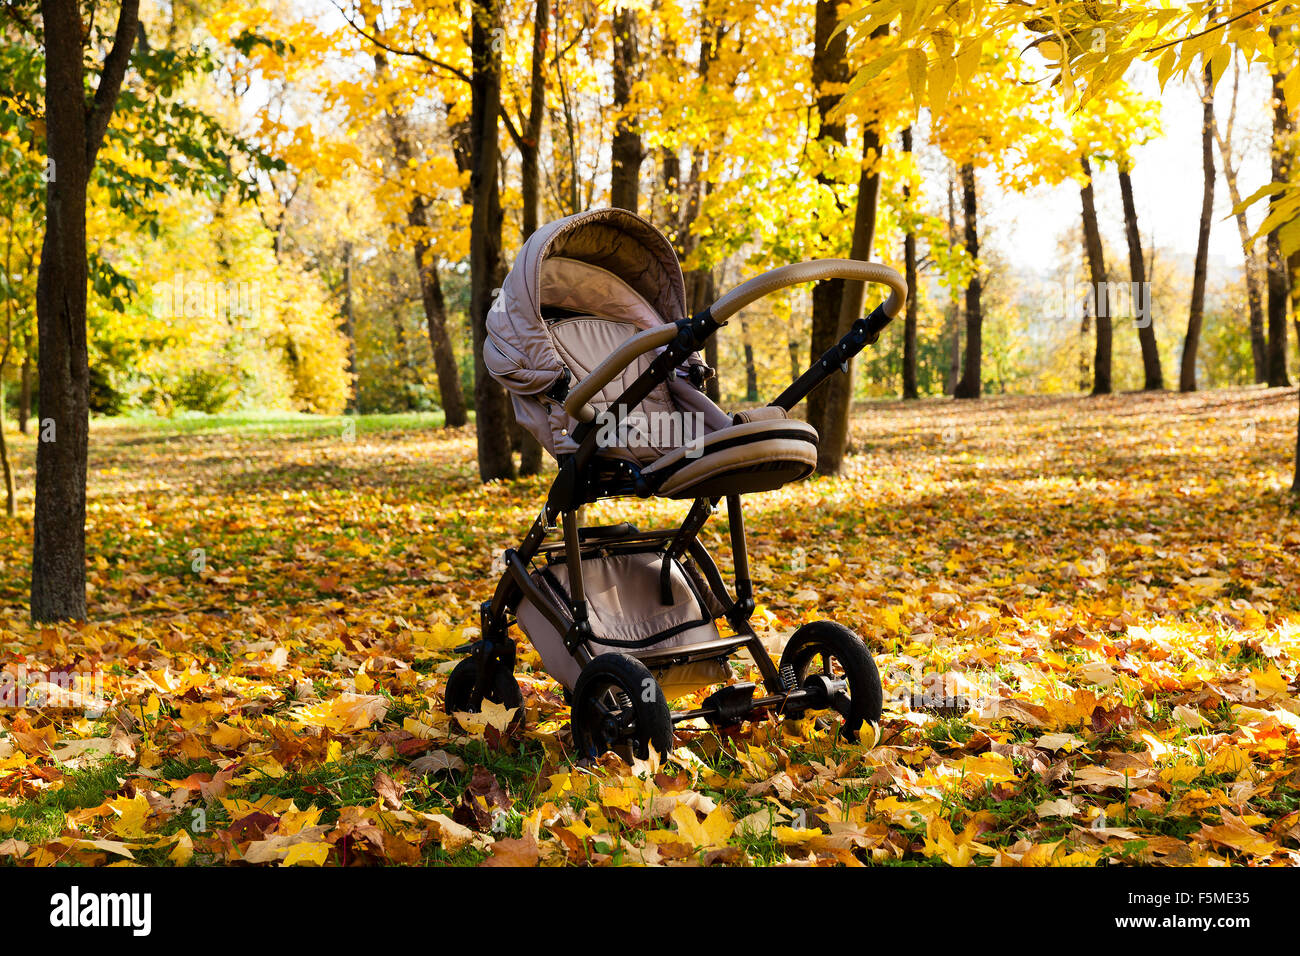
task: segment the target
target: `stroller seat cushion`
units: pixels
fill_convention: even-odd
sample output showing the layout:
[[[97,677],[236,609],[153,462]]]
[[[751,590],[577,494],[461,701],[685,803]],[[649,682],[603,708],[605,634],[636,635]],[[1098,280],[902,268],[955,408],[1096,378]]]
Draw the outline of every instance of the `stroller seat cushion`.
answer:
[[[674,449],[643,469],[642,475],[651,480],[657,496],[671,498],[717,497],[771,490],[805,477],[816,468],[818,435],[812,425],[782,416],[743,422],[716,430],[703,439]]]
[[[602,358],[637,331],[633,324],[598,316],[587,315],[563,319],[551,325],[550,330],[557,352],[577,380],[590,374]],[[605,454],[639,463],[653,462],[674,444],[664,441],[661,423],[674,420],[675,405],[667,384],[660,384],[629,414],[627,424],[616,441],[606,444]],[[604,411],[649,365],[654,356],[644,355],[627,367],[595,396],[591,403],[599,412]],[[562,406],[557,405],[551,411],[559,420],[559,428],[564,432],[571,423]]]

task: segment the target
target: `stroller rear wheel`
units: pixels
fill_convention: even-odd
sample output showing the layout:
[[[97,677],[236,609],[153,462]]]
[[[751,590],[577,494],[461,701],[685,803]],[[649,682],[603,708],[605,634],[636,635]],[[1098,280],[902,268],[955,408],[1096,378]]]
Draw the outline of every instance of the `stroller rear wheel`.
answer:
[[[606,653],[598,656],[583,668],[573,691],[572,728],[576,748],[581,756],[594,759],[608,751],[629,748],[639,757],[646,758],[650,744],[662,755],[671,748],[673,734],[670,710],[660,687],[644,664],[630,656],[618,653]]]
[[[444,693],[444,709],[447,714],[462,712],[476,713],[482,709],[482,700],[486,699],[496,704],[517,710],[512,723],[522,723],[524,713],[522,691],[510,671],[498,667],[482,699],[474,699],[474,692],[477,676],[477,663],[474,657],[467,657],[459,662],[449,675]]]
[[[816,621],[800,627],[791,637],[782,654],[780,665],[783,672],[792,668],[798,686],[827,688],[829,698],[829,706],[843,718],[841,734],[850,741],[855,741],[864,722],[879,722],[883,703],[883,692],[877,668],[864,642],[853,631],[833,621]]]

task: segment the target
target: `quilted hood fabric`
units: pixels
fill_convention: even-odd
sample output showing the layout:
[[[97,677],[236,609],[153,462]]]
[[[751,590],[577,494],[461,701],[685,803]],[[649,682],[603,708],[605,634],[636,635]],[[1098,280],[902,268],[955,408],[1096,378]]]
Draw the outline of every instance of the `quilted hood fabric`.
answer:
[[[686,316],[683,275],[672,245],[651,223],[629,211],[611,208],[586,211],[548,224],[538,229],[523,245],[488,316],[484,359],[490,372],[508,390],[517,395],[535,395],[550,388],[564,368],[540,311],[544,305],[562,306],[609,316],[631,308],[637,310],[637,326],[674,322]],[[582,263],[591,268],[582,276],[570,263]],[[642,300],[651,310],[636,307],[642,303],[618,300]],[[625,288],[636,295],[626,296]]]
[[[577,423],[564,411],[561,400],[546,393],[567,370],[575,383],[615,349],[622,340],[640,330],[675,322],[687,316],[682,272],[672,245],[651,223],[626,210],[610,208],[587,211],[543,226],[524,243],[487,317],[484,361],[491,375],[511,393],[516,419],[556,458],[577,449],[571,434]],[[730,424],[729,418],[693,386],[676,376],[655,390],[639,407],[639,415],[671,410],[703,414],[707,431]],[[639,359],[592,401],[602,409],[648,366],[653,354]],[[609,454],[643,462],[653,460],[666,450],[649,446],[612,449]],[[547,323],[541,315],[544,306],[564,308],[576,317]],[[692,354],[684,365],[701,364],[700,356]]]

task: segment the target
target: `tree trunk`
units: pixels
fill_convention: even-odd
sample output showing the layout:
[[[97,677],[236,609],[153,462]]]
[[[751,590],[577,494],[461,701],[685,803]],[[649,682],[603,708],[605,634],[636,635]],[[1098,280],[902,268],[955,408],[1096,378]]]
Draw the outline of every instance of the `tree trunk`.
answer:
[[[412,196],[407,213],[407,221],[415,237],[412,252],[439,389],[440,399],[444,412],[444,426],[450,428],[464,426],[469,419],[459,376],[459,368],[447,328],[445,302],[436,263],[427,236],[429,225],[428,214],[429,202],[422,194]],[[418,151],[406,116],[395,105],[386,110],[386,121],[393,144],[396,172],[400,175],[418,161]],[[383,50],[374,53],[376,73],[382,76],[387,70],[387,57]]]
[[[1287,259],[1288,286],[1290,299],[1292,320],[1296,328],[1297,336],[1297,344],[1300,348],[1300,250],[1292,252]]]
[[[678,192],[677,209],[673,210],[668,225],[668,230],[681,261],[685,262],[692,254],[698,244],[698,237],[691,234],[691,227],[699,213],[702,201],[712,189],[712,183],[703,183],[709,157],[701,142],[697,141],[692,148],[689,182],[680,182],[680,162],[674,149],[665,149],[662,168],[666,192]],[[703,90],[708,87],[710,68],[716,56],[721,34],[720,29],[708,15],[707,6],[701,9],[699,28],[700,38],[697,71]],[[697,268],[685,275],[687,312],[694,315],[712,303],[716,295],[716,281],[711,268]],[[705,342],[704,360],[715,372],[705,383],[704,390],[707,397],[715,403],[721,402],[718,342],[715,334]]]
[[[85,618],[85,518],[89,409],[89,380],[86,314],[87,289],[86,208],[88,182],[127,68],[138,27],[138,0],[122,0],[113,45],[105,60],[92,104],[87,105],[84,69],[84,24],[76,0],[41,0],[45,40],[45,117],[48,154],[56,172],[46,186],[46,226],[38,272],[36,302],[38,316],[40,436],[37,449],[31,601],[32,618],[41,622]]]
[[[1291,487],[1291,493],[1300,497],[1300,418],[1298,418],[1296,448],[1293,483]]]
[[[1247,255],[1244,268],[1247,291],[1249,318],[1249,331],[1251,343],[1254,378],[1256,384],[1266,383],[1268,378],[1268,352],[1264,303],[1264,291],[1261,280],[1262,270],[1257,252],[1253,248]],[[1238,218],[1245,221],[1244,211]]]
[[[1104,260],[1104,254],[1095,207],[1091,167],[1087,156],[1080,156],[1081,167],[1089,182],[1081,188],[1082,216],[1086,257],[1088,261],[1092,293],[1091,299],[1095,303],[1096,331],[1092,395],[1109,394],[1112,390],[1111,372],[1112,338],[1113,333],[1108,304],[1107,272]]]
[[[1258,249],[1247,220],[1246,211],[1242,209],[1234,214],[1238,229],[1244,256],[1244,268],[1249,314],[1249,325],[1255,384],[1266,383],[1268,376],[1268,357],[1263,300],[1264,270],[1259,258]],[[1233,161],[1232,138],[1235,122],[1240,75],[1240,67],[1234,58],[1234,80],[1225,131],[1221,132],[1216,119],[1215,138],[1218,147],[1223,178],[1228,190],[1230,202],[1235,210],[1242,203],[1238,182],[1238,165]]]
[[[493,293],[501,285],[501,218],[498,162],[499,158],[498,117],[500,106],[500,57],[493,31],[502,29],[500,0],[473,0],[471,40],[471,176],[472,210],[470,244],[471,297],[470,313],[474,354],[474,382],[477,452],[481,480],[512,479],[515,475],[510,438],[511,417],[506,392],[489,374],[483,359],[487,314],[494,304]]]
[[[638,207],[640,168],[643,157],[642,143],[635,118],[630,114],[631,92],[638,66],[637,21],[636,12],[625,8],[615,10],[613,18],[613,67],[614,107],[619,114],[612,141],[611,206],[636,212]]]
[[[740,322],[746,375],[746,389],[745,402],[758,402],[758,386],[757,371],[751,337],[748,325],[742,318]]]
[[[6,496],[6,516],[13,517],[16,512],[16,497],[14,480],[5,431],[6,403],[5,375],[14,344],[14,316],[15,308],[14,297],[10,288],[5,299],[5,326],[3,350],[0,354],[0,468],[3,472]],[[12,257],[14,224],[12,205],[9,211],[3,268],[7,280],[13,275]]]
[[[712,270],[702,269],[690,273],[687,278],[687,311],[692,315],[697,313],[712,303],[716,297],[716,283]],[[705,363],[714,370],[714,375],[705,382],[705,395],[716,404],[721,402],[718,345],[718,335],[709,336],[705,344],[704,357]]]
[[[902,397],[906,400],[918,399],[917,378],[917,274],[915,230],[909,217],[904,239],[904,254],[905,276],[909,292],[905,315],[904,326]],[[912,130],[910,126],[901,131],[902,151],[906,154],[912,153]],[[910,199],[910,186],[904,185],[903,192],[905,215],[911,216]]]
[[[1289,293],[1289,276],[1286,262],[1282,254],[1278,229],[1273,229],[1267,236],[1267,349],[1268,371],[1267,382],[1270,387],[1284,387],[1290,384],[1287,368],[1287,331],[1286,316]],[[1275,72],[1272,77],[1272,98],[1273,114],[1271,160],[1272,181],[1287,182],[1290,174],[1290,138],[1293,128],[1293,122],[1287,110],[1282,85],[1284,77]],[[1275,196],[1270,199],[1270,211],[1277,200]],[[1269,31],[1277,39],[1278,32],[1275,27]]]
[[[432,253],[426,241],[419,239],[414,246],[415,261],[420,284],[421,296],[445,417],[444,426],[449,428],[463,426],[469,420],[460,382],[459,369],[447,328],[445,299]]]
[[[982,316],[981,305],[981,289],[977,219],[977,200],[975,170],[971,164],[961,166],[961,174],[965,228],[965,246],[975,269],[965,292],[966,334],[966,343],[963,375],[954,390],[954,398],[972,399],[979,398],[982,390],[981,379]]]
[[[946,310],[945,321],[946,336],[950,344],[949,359],[943,390],[945,395],[954,395],[961,375],[961,333],[960,294],[954,282],[949,289],[949,299]],[[957,238],[955,203],[955,183],[950,171],[948,179],[948,239],[949,247],[955,247]]]
[[[541,135],[545,114],[545,67],[546,46],[549,33],[550,0],[536,0],[535,4],[531,61],[529,111],[520,149],[521,163],[522,237],[525,241],[538,227],[540,188],[539,157]]]
[[[1287,368],[1287,306],[1289,294],[1287,270],[1276,229],[1267,235],[1267,383],[1269,387],[1284,387],[1290,384]]]
[[[1091,387],[1091,370],[1088,358],[1088,349],[1090,336],[1092,303],[1090,299],[1084,302],[1082,312],[1080,330],[1080,341],[1078,375],[1078,391],[1083,392],[1089,391]]]
[[[16,492],[12,466],[10,461],[6,437],[4,433],[5,427],[5,397],[3,388],[0,388],[0,469],[2,469],[5,488],[5,512],[8,517],[14,517],[16,513]]]
[[[835,32],[839,24],[836,0],[816,0],[814,27],[814,46],[811,70],[819,123],[819,140],[829,148],[846,145],[846,130],[842,119],[832,119],[831,114],[840,101],[842,92],[849,80],[849,68],[847,60],[847,31]],[[810,347],[810,362],[816,362],[839,338],[839,320],[845,282],[837,279],[820,281],[813,287]],[[813,391],[807,398],[806,419],[821,435],[824,448],[828,428],[829,388],[825,386]],[[823,169],[817,172],[818,184],[832,190],[835,182]],[[818,471],[822,470],[824,454],[819,446]]]
[[[1136,321],[1144,368],[1144,391],[1160,390],[1164,388],[1162,368],[1150,304],[1149,289],[1137,220],[1137,216],[1129,170],[1121,166],[1118,175],[1123,206],[1130,265],[1131,295],[1134,317]]]
[[[522,211],[521,241],[526,241],[538,227],[540,195],[539,151],[545,112],[545,65],[546,47],[549,31],[550,0],[535,0],[529,103],[529,111],[519,143]],[[543,465],[543,449],[538,440],[514,420],[513,403],[508,405],[512,421],[512,445],[520,455],[519,475],[539,474]]]
[[[849,258],[865,261],[870,259],[876,221],[879,191],[879,158],[883,147],[876,122],[868,118],[864,124],[862,162],[855,205],[854,226]],[[824,474],[836,474],[840,471],[847,446],[853,394],[853,363],[850,359],[844,373],[832,376],[821,389],[826,392],[823,425],[818,451],[818,472]],[[838,324],[833,344],[845,335],[862,313],[866,288],[863,282],[844,282]]]
[[[349,395],[346,405],[347,412],[355,414],[358,409],[358,393],[356,367],[355,317],[353,293],[353,244],[349,241],[344,243],[343,253],[344,319],[344,331],[348,341],[347,364],[347,374],[349,382]]]
[[[1209,238],[1212,219],[1215,175],[1213,156],[1213,140],[1216,127],[1213,108],[1212,77],[1208,63],[1204,69],[1202,144],[1203,194],[1187,332],[1181,361],[1180,392],[1196,391],[1196,358],[1203,324],[1205,292],[1207,275]]]
[[[25,331],[24,336],[24,351],[20,374],[20,384],[18,414],[18,423],[19,431],[24,435],[28,433],[28,424],[32,409],[31,402],[33,389],[32,374],[32,340],[30,331]]]

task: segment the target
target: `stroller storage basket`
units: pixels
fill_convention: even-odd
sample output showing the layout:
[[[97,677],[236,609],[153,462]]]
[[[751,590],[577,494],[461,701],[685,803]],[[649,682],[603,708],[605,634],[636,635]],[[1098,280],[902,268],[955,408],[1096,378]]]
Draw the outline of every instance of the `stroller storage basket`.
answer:
[[[721,614],[721,608],[688,561],[671,560],[670,577],[671,602],[663,605],[661,589],[662,552],[648,549],[626,550],[609,548],[582,559],[582,571],[594,652],[619,651],[634,654],[719,640],[719,633],[713,620]],[[571,690],[582,667],[564,645],[564,636],[528,598],[521,600],[515,618],[540,655],[547,672]],[[534,572],[531,577],[567,626],[572,623],[568,570],[563,552],[552,553],[547,567]],[[699,664],[716,664],[722,662],[699,662],[682,666],[710,677],[695,685],[718,681],[718,667],[699,668]]]

